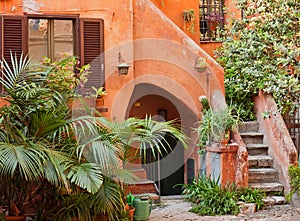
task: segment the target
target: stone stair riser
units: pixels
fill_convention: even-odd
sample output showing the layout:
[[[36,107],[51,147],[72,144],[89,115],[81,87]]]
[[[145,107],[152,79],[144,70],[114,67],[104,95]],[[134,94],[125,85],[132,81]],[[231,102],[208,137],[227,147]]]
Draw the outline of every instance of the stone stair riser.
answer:
[[[146,170],[142,169],[144,170],[133,170],[131,171],[133,175],[141,179],[147,179],[147,175]]]
[[[282,192],[284,190],[284,186],[278,183],[275,183],[278,185],[270,185],[272,186],[263,185],[261,185],[265,183],[249,183],[249,187],[253,188],[254,189],[260,189],[258,190],[268,193],[266,194],[271,194],[273,192]]]
[[[254,159],[249,159],[249,168],[268,168],[272,167],[273,163],[272,159],[263,159],[258,158]]]
[[[268,155],[268,147],[264,147],[248,148],[247,146],[248,154],[249,155]]]
[[[239,125],[239,131],[240,133],[249,132],[258,132],[259,126],[258,122],[244,122],[243,124]]]
[[[254,169],[249,169],[249,183],[253,183],[268,182],[274,182],[278,181],[278,172],[274,170],[270,169],[271,170],[267,170],[267,168],[263,168],[258,170]]]
[[[243,138],[243,140],[246,145],[249,144],[262,144],[263,142],[263,135],[257,135],[255,136],[242,136]]]
[[[142,184],[130,185],[126,187],[126,191],[127,193],[138,194],[143,194],[148,193],[157,194],[157,192],[155,186],[153,184],[149,183],[150,184]]]

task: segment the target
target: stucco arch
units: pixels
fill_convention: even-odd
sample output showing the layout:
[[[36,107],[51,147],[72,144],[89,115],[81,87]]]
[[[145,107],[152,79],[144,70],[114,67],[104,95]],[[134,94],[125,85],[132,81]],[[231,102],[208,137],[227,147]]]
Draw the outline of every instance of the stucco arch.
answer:
[[[157,75],[146,75],[135,78],[134,81],[128,83],[123,87],[119,90],[115,97],[111,110],[111,115],[114,120],[121,120],[127,118],[126,113],[128,113],[127,109],[132,105],[133,100],[131,98],[135,88],[139,85],[146,85],[154,87],[158,89],[152,92],[151,89],[145,87],[145,90],[143,91],[143,95],[152,94],[156,94],[162,96],[169,96],[171,95],[175,97],[170,100],[176,102],[175,106],[180,103],[184,104],[191,114],[198,116],[200,111],[197,107],[196,101],[192,98],[190,93],[181,85],[173,79],[166,76],[155,74]]]

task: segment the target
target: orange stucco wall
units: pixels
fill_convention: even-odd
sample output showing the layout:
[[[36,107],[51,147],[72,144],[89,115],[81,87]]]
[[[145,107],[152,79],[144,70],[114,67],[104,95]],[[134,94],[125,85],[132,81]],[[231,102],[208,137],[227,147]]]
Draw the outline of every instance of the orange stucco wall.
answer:
[[[195,8],[195,14],[199,15],[199,0],[177,0],[173,1],[165,0],[120,0],[116,1],[108,0],[97,1],[93,0],[51,0],[34,0],[30,1],[12,0],[5,0],[0,2],[0,10],[2,14],[21,15],[25,13],[34,14],[79,14],[81,18],[104,18],[105,60],[105,84],[108,94],[105,98],[105,104],[108,108],[108,112],[103,115],[115,120],[121,120],[128,117],[128,109],[134,89],[138,86],[145,84],[161,88],[169,94],[173,96],[185,107],[181,109],[196,117],[196,121],[200,117],[201,107],[198,97],[202,95],[206,95],[214,106],[224,105],[224,97],[223,68],[212,58],[213,50],[220,44],[214,43],[199,44],[199,19],[197,15],[194,34],[184,29],[182,10]],[[119,53],[130,66],[129,74],[125,76],[119,76],[116,69]],[[208,67],[204,73],[198,73],[195,68],[195,62],[198,57],[202,57],[206,59]],[[188,122],[186,126],[190,128],[186,133],[191,137],[190,146],[195,147],[197,138],[193,133],[191,127],[194,122],[189,121],[189,116],[182,116]],[[193,156],[197,164],[195,168],[196,174],[199,163],[198,155],[189,151],[185,157]],[[232,6],[231,0],[227,3]],[[150,93],[156,94],[155,90]]]
[[[201,108],[198,101],[199,95],[208,93],[211,95],[214,90],[221,90],[224,94],[223,79],[223,70],[209,55],[206,51],[201,48],[197,42],[199,38],[199,29],[197,25],[194,34],[183,30],[183,24],[182,11],[185,9],[194,8],[197,15],[199,10],[198,1],[186,1],[180,0],[171,2],[158,0],[118,0],[118,4],[112,4],[110,0],[96,1],[89,0],[89,1],[70,0],[62,1],[58,0],[50,1],[43,0],[29,1],[12,0],[8,1],[0,1],[0,9],[3,14],[11,14],[20,15],[25,13],[34,14],[80,14],[80,17],[89,18],[104,18],[106,73],[106,86],[109,94],[106,98],[105,104],[109,107],[113,105],[115,97],[126,85],[129,95],[134,87],[136,77],[151,73],[147,70],[153,68],[145,65],[146,61],[140,62],[135,62],[139,59],[149,59],[149,56],[156,61],[155,66],[156,72],[150,75],[165,75],[176,81],[182,88],[179,90],[185,90],[192,97],[195,114]],[[162,52],[161,48],[162,43],[150,41],[151,47],[161,47],[155,49],[157,51],[150,50],[136,40],[141,39],[152,39],[167,40],[170,47],[162,49],[167,53],[163,55],[166,60],[160,63],[161,58],[159,57]],[[118,54],[120,53],[127,63],[129,62],[131,66],[128,77],[118,76],[115,67],[118,63]],[[196,73],[194,67],[195,60],[198,56],[206,58],[209,66],[207,73],[201,74]],[[172,65],[169,65],[169,74],[162,70],[166,62],[175,65],[174,71]],[[113,113],[110,112],[106,114],[112,117]],[[149,54],[144,56],[146,49]],[[166,89],[171,91],[167,84]],[[207,80],[207,75],[209,75],[209,80]],[[186,102],[183,97],[182,102]],[[181,93],[177,92],[179,97]],[[130,96],[126,98],[129,100]]]

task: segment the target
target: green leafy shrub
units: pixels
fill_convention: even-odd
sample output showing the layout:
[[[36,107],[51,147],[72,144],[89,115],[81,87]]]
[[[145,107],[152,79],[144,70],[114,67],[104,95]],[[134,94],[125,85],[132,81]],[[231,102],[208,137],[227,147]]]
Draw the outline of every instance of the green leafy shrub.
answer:
[[[300,189],[300,167],[298,166],[290,165],[288,169],[288,172],[290,179],[291,190],[290,193],[287,194],[287,199],[290,200],[291,200],[291,198],[294,193],[298,193],[300,195],[299,193]]]
[[[252,96],[257,94],[260,89],[266,93],[272,94],[281,112],[292,111],[299,105],[300,84],[299,83],[299,58],[300,54],[299,41],[299,34],[300,30],[299,21],[299,1],[295,0],[264,0],[260,1],[252,0],[239,0],[237,5],[243,12],[243,17],[240,19],[232,19],[230,26],[226,27],[223,34],[222,45],[216,52],[218,62],[224,67],[225,73],[226,100],[233,100],[235,104],[242,104],[244,109],[243,120],[251,120],[254,116],[251,112],[253,108]]]
[[[258,210],[262,208],[263,204],[263,202],[262,200],[265,195],[266,194],[256,189],[252,189],[248,187],[245,188],[238,188],[236,192],[237,196],[237,199],[246,203],[255,203],[257,207]]]
[[[209,177],[201,177],[197,179],[194,179],[191,184],[185,184],[184,187],[183,193],[186,197],[187,200],[196,204],[190,211],[196,213],[200,215],[208,215],[212,216],[217,215],[224,215],[229,214],[234,215],[239,213],[239,207],[237,204],[238,201],[242,201],[248,203],[256,203],[258,210],[263,206],[262,198],[264,197],[264,194],[258,190],[254,190],[250,188],[238,188],[233,184],[226,187],[220,187],[219,182],[219,178],[214,180]]]

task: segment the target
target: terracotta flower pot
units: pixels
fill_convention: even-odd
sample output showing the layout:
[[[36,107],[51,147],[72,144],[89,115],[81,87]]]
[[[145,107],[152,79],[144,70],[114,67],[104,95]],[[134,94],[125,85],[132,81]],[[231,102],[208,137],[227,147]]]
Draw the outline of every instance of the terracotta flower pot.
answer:
[[[96,107],[100,107],[104,105],[104,99],[102,98],[97,98],[96,101]]]
[[[9,216],[5,217],[5,220],[8,221],[25,221],[25,218],[27,217],[23,216]]]
[[[129,217],[131,221],[133,221],[134,211],[135,213],[135,208],[131,206],[130,205],[128,212]]]
[[[219,23],[217,22],[209,22],[208,25],[209,23],[209,28],[211,31],[215,31]]]

